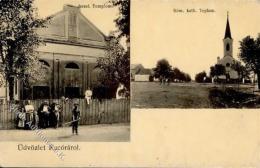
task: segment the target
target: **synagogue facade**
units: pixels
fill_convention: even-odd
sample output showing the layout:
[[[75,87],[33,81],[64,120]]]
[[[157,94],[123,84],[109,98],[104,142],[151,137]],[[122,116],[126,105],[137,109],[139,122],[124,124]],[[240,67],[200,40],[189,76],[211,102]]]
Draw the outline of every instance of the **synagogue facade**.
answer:
[[[81,13],[80,8],[70,5],[65,5],[61,11],[51,16],[51,19],[46,28],[38,29],[37,34],[44,39],[45,45],[41,46],[37,49],[39,60],[46,71],[45,78],[32,83],[29,87],[18,82],[15,86],[16,91],[15,99],[57,99],[63,96],[71,98],[76,98],[83,97],[85,92],[89,88],[93,88],[97,83],[99,71],[95,66],[98,58],[105,56],[107,40],[107,37],[92,23]]]

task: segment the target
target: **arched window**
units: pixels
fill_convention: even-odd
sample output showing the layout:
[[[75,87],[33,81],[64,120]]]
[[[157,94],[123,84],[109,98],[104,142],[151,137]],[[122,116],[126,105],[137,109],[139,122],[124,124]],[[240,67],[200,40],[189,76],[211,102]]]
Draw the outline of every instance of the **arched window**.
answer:
[[[39,62],[43,63],[41,64],[45,66],[50,67],[50,66],[48,62],[44,60],[39,60]]]
[[[72,69],[79,69],[79,66],[75,63],[71,62],[71,63],[66,64],[65,68]]]
[[[228,42],[226,46],[226,51],[229,51],[230,50],[230,46]]]

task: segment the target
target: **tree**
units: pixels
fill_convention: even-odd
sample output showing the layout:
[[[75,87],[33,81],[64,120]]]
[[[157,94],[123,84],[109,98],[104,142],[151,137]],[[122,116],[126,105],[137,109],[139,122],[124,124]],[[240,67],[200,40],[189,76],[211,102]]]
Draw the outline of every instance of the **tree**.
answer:
[[[211,66],[210,69],[210,76],[212,77],[216,76],[218,80],[218,78],[220,75],[225,75],[226,74],[226,70],[225,66],[224,66],[220,64],[216,64],[215,66]]]
[[[171,65],[169,63],[166,59],[162,59],[158,61],[156,67],[153,69],[155,73],[155,77],[157,78],[161,77],[165,78],[169,78],[170,74],[172,69],[171,70]]]
[[[220,64],[216,64],[215,67],[215,74],[217,77],[221,75],[225,75],[226,71],[225,70],[225,66],[224,66]]]
[[[183,81],[188,82],[192,81],[191,80],[191,76],[189,74],[185,73],[184,72],[185,80]]]
[[[211,66],[210,69],[210,76],[212,79],[215,75],[216,76],[215,66]]]
[[[1,67],[1,71],[3,75],[8,83],[10,100],[13,100],[13,96],[14,80],[15,78],[19,79],[23,81],[27,81],[32,78],[36,80],[40,77],[42,77],[35,73],[41,73],[37,68],[39,68],[39,64],[37,55],[35,52],[35,48],[37,48],[42,42],[34,30],[41,27],[44,27],[45,22],[50,18],[44,19],[38,19],[36,13],[37,9],[33,7],[33,0],[25,0],[21,1],[1,1],[0,10],[0,55],[3,66]]]
[[[112,0],[110,1],[114,6],[118,6],[119,8],[119,17],[114,20],[118,29],[119,29],[119,38],[123,37],[124,35],[127,39],[127,42],[130,42],[130,0]]]
[[[205,71],[204,71],[202,72],[201,72],[195,75],[195,81],[199,83],[201,83],[205,82],[205,80],[207,77],[207,75]]]
[[[176,79],[180,80],[181,76],[181,71],[176,67],[177,68],[173,68],[173,78]]]
[[[129,51],[125,51],[125,49],[120,45],[119,40],[119,39],[115,37],[113,33],[111,33],[109,37],[109,41],[107,45],[106,56],[98,59],[96,68],[100,68],[101,70],[101,75],[99,79],[100,82],[105,85],[111,88],[113,88],[117,87],[119,83],[122,83],[129,91],[130,87],[130,58]]]
[[[235,63],[231,65],[231,68],[235,70],[236,71],[237,71],[239,78],[240,79],[245,78],[249,78],[250,72],[250,71],[249,67],[244,66],[239,62],[235,62]]]
[[[246,66],[250,67],[255,74],[257,75],[258,83],[258,89],[260,89],[260,34],[256,39],[252,38],[249,36],[248,36],[244,38],[240,41],[240,45],[239,49],[240,51],[239,55],[240,59],[244,62]]]
[[[170,79],[173,81],[176,79],[180,81],[189,82],[191,81],[191,79],[190,75],[182,71],[176,67],[172,69],[170,73]]]

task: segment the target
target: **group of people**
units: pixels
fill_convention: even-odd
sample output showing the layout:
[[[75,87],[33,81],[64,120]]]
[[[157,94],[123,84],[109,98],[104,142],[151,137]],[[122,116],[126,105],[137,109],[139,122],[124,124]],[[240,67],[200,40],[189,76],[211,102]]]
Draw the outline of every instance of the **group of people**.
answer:
[[[60,113],[61,109],[59,104],[54,102],[50,106],[47,101],[44,101],[40,106],[37,111],[35,110],[33,105],[29,102],[31,101],[27,101],[26,103],[25,101],[25,105],[22,104],[17,114],[17,127],[20,128],[30,129],[30,125],[33,125],[38,127],[39,128],[50,128],[48,127],[56,128],[58,127],[60,118]]]
[[[17,128],[24,129],[30,129],[31,124],[32,125],[42,129],[49,128],[58,128],[60,122],[61,106],[57,103],[53,102],[50,106],[47,101],[44,101],[40,106],[37,111],[35,110],[33,105],[29,102],[31,101],[27,101],[26,100],[25,105],[21,105],[18,109],[19,110],[17,114],[16,120]],[[73,121],[69,122],[72,127],[72,133],[78,135],[78,125],[80,118],[80,111],[78,106],[79,104],[74,102],[74,106],[72,112],[72,120]]]
[[[18,109],[17,115],[16,118],[16,122],[17,128],[19,128],[30,129],[30,125],[38,125],[39,119],[37,113],[34,109],[33,105],[30,104],[30,101],[25,101],[25,104],[20,105],[17,109]]]
[[[163,77],[161,76],[159,77],[160,85],[163,85],[167,83],[167,85],[169,85],[171,81],[170,80],[169,78]]]
[[[60,116],[60,105],[54,102],[50,106],[46,100],[39,108],[37,112],[39,118],[39,122],[38,127],[41,128],[49,128],[47,127],[57,128],[59,124]]]
[[[33,105],[29,102],[31,101],[26,101],[24,106],[23,104],[19,107],[19,111],[17,114],[16,120],[17,128],[21,128],[30,129],[30,125],[32,125],[37,126],[37,127],[42,129],[49,128],[58,128],[60,121],[62,108],[61,107],[58,103],[53,102],[53,103],[49,105],[48,101],[44,101],[37,110],[35,110]],[[80,111],[78,106],[79,104],[78,103],[74,103],[74,107],[72,110],[72,121],[68,122],[72,127],[72,133],[77,135],[78,133],[78,125],[80,118]],[[119,84],[119,85],[116,92],[116,99],[122,99],[126,98],[129,93],[127,91],[123,84]],[[92,97],[92,92],[89,87],[85,92],[85,98],[87,102],[88,106],[90,104]],[[65,98],[61,98],[65,101],[67,101],[67,99]]]

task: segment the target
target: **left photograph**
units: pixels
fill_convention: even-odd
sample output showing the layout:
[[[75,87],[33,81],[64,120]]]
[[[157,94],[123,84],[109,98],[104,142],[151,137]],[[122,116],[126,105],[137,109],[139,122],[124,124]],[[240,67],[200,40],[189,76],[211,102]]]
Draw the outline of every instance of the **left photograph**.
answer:
[[[0,1],[0,8],[0,135],[0,141],[33,141],[54,142],[77,141],[126,142],[130,141],[130,0],[54,0],[27,0],[23,1]]]

